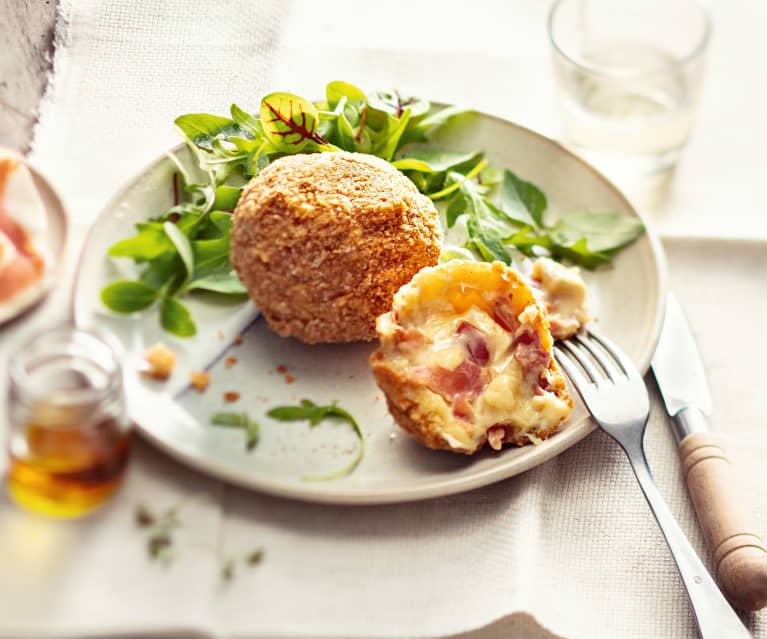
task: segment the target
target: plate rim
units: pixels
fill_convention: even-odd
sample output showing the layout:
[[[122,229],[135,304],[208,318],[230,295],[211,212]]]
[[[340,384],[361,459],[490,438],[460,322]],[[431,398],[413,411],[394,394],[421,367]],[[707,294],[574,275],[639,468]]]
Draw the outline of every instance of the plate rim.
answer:
[[[448,496],[474,490],[521,474],[559,455],[585,438],[598,427],[587,413],[580,421],[550,437],[545,447],[533,446],[530,454],[521,458],[512,466],[493,466],[469,477],[457,477],[449,475],[424,486],[416,486],[412,488],[352,490],[341,488],[342,484],[323,483],[324,490],[311,489],[312,484],[302,486],[253,477],[206,458],[190,454],[167,442],[143,425],[136,423],[136,429],[153,445],[189,467],[213,478],[249,490],[255,490],[272,496],[313,503],[357,506],[383,504],[407,503]],[[475,109],[469,109],[477,115],[514,128],[553,148],[555,152],[564,153],[606,186],[625,208],[642,222],[657,274],[656,310],[648,333],[649,345],[646,353],[635,363],[643,375],[647,373],[661,333],[668,290],[667,262],[661,241],[647,215],[640,211],[614,183],[599,170],[564,144],[537,131],[503,117]],[[69,306],[71,322],[77,326],[82,325],[78,318],[77,297],[86,248],[92,239],[99,221],[108,216],[134,184],[153,169],[162,159],[187,147],[183,141],[159,155],[124,183],[100,210],[84,237],[80,253],[76,262]],[[435,101],[432,106],[445,107],[450,105]]]

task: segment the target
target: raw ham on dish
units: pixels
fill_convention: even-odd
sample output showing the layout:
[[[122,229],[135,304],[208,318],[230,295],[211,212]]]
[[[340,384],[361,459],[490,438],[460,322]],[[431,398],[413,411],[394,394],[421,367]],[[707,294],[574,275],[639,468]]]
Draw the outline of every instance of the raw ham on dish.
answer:
[[[27,301],[33,286],[41,281],[45,271],[46,263],[37,241],[46,228],[46,217],[45,210],[28,169],[19,160],[9,157],[0,157],[0,305],[5,305],[0,310],[0,316],[7,314],[10,308],[22,308]]]

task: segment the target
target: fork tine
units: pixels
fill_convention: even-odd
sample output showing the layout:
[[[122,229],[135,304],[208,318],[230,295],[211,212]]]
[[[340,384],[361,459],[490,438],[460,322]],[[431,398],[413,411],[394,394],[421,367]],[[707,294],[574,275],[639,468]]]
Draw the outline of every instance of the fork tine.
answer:
[[[618,360],[612,361],[598,348],[595,348],[593,344],[589,342],[588,337],[594,337],[591,333],[575,334],[572,339],[591,355],[595,359],[605,372],[608,378],[613,381],[617,381],[625,371]],[[613,357],[616,356],[608,349],[604,349]],[[597,344],[602,345],[598,340],[594,339]]]
[[[600,344],[620,366],[625,374],[630,379],[641,379],[642,377],[635,364],[615,343],[603,336],[589,332],[590,337]]]
[[[557,360],[560,365],[565,371],[579,393],[583,394],[590,382],[575,364],[571,358],[573,356],[568,353],[558,345],[555,345],[554,350]]]
[[[591,382],[598,386],[605,381],[605,375],[600,371],[596,367],[586,353],[576,344],[571,340],[564,340],[558,344],[566,352],[584,369],[591,380]]]

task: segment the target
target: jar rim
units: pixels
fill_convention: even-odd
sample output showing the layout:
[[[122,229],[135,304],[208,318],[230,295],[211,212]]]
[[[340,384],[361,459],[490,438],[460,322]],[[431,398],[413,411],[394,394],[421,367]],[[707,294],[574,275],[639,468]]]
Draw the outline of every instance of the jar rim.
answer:
[[[122,392],[122,370],[118,355],[119,347],[114,338],[102,331],[81,328],[66,324],[39,330],[29,336],[10,357],[8,369],[11,389],[16,392],[21,401],[43,401],[59,406],[67,406],[100,402],[111,398]],[[70,353],[71,356],[96,364],[106,376],[106,383],[99,387],[78,388],[55,391],[36,387],[33,382],[31,373],[35,346],[43,340],[49,340],[55,345],[57,338],[63,346],[67,340],[71,343],[79,341],[81,346],[93,348],[93,356],[83,352]]]

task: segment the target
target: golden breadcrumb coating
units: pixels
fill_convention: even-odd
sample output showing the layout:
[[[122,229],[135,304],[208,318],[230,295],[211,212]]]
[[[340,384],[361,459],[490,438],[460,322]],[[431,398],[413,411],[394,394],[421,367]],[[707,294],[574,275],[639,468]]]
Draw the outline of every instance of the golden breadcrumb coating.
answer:
[[[438,263],[442,237],[437,212],[432,202],[420,193],[406,177],[387,162],[371,155],[340,152],[290,155],[275,160],[246,186],[236,208],[232,238],[232,264],[271,328],[282,336],[293,336],[307,343],[364,341],[375,337],[375,317],[390,309],[394,293],[423,267]]]

